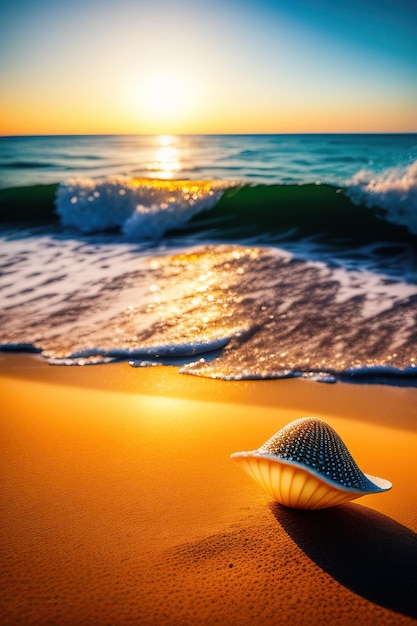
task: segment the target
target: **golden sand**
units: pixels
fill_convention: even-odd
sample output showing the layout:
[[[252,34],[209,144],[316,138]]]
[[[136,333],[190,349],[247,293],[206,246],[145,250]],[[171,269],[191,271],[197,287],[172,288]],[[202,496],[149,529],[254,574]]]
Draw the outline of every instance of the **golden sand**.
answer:
[[[417,623],[417,550],[417,390],[382,386],[324,385],[300,380],[225,382],[180,375],[174,368],[160,367],[136,370],[125,364],[83,367],[50,367],[37,357],[0,355],[1,439],[1,491],[0,624],[104,625],[187,624],[396,625]],[[228,458],[232,452],[256,448],[290,420],[312,414],[328,422],[339,433],[363,471],[392,481],[393,490],[319,512],[294,511],[275,504]]]

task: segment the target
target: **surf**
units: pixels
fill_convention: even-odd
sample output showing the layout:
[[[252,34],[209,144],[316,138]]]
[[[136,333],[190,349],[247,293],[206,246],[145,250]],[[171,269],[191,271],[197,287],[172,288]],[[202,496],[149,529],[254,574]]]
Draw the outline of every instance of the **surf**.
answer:
[[[86,234],[117,229],[130,240],[159,240],[172,232],[190,232],[208,228],[220,239],[239,240],[250,234],[271,239],[313,237],[330,240],[341,245],[380,241],[395,242],[417,242],[417,161],[395,177],[392,171],[375,179],[360,173],[345,187],[322,184],[247,184],[216,180],[164,180],[112,176],[94,179],[86,177],[69,179],[62,183],[5,189],[0,190],[0,221],[5,222],[59,222],[61,227],[73,229]]]

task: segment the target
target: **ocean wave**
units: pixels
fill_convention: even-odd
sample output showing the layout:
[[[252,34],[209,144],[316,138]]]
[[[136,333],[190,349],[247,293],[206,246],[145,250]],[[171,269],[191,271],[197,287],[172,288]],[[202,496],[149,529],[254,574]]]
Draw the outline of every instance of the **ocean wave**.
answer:
[[[183,367],[185,373],[232,380],[297,376],[323,382],[381,380],[415,386],[417,381],[415,317],[417,312],[417,286],[363,270],[354,272],[315,261],[305,261],[280,248],[263,246],[211,245],[187,247],[169,255],[165,249],[137,255],[137,244],[100,242],[100,238],[64,238],[52,234],[21,239],[3,237],[2,246],[4,271],[0,286],[4,302],[0,350],[37,352],[51,364],[78,365],[126,361],[136,366],[163,364]]]
[[[71,179],[59,185],[56,196],[56,210],[64,226],[75,228],[84,233],[98,232],[118,228],[128,237],[137,240],[160,239],[169,230],[179,228],[191,219],[197,213],[212,206],[219,198],[226,185],[220,183],[202,182],[166,181],[147,179],[133,179],[126,177],[116,176],[99,179],[79,178]]]
[[[0,168],[9,169],[32,169],[53,168],[57,168],[56,164],[50,162],[36,161],[28,161],[21,160],[17,161],[4,161],[0,162]]]
[[[392,223],[405,226],[411,234],[417,234],[417,160],[406,168],[396,168],[387,170],[379,174],[373,173],[363,169],[355,175],[349,186],[348,195],[355,203],[364,204],[368,207],[376,207],[384,210],[384,218]]]
[[[377,192],[375,183],[363,184],[356,183],[347,190],[323,184],[238,185],[219,181],[169,181],[153,179],[137,179],[118,176],[98,179],[86,178],[73,178],[59,185],[56,196],[56,210],[63,226],[75,228],[85,234],[118,228],[127,238],[137,241],[161,239],[169,230],[203,230],[207,221],[215,225],[216,236],[222,239],[240,240],[252,235],[274,237],[293,232],[293,238],[312,237],[358,245],[372,241],[406,241],[405,228],[412,234],[417,234],[417,222],[414,229],[412,219],[417,220],[415,190],[407,181],[412,180],[413,170],[400,183],[389,180],[383,189]],[[385,203],[389,208],[386,220],[381,219],[380,210]],[[401,195],[395,185],[402,185],[403,192]],[[392,222],[400,228],[393,229]],[[375,202],[371,207],[371,196]]]
[[[313,240],[337,249],[352,250],[371,245],[415,246],[417,231],[417,162],[396,178],[393,172],[369,179],[365,173],[358,173],[348,188],[316,183],[298,184],[289,181],[285,184],[240,184],[216,180],[202,182],[198,180],[165,180],[120,176],[100,178],[72,178],[59,185],[28,187],[0,190],[0,220],[14,222],[55,220],[59,218],[62,225],[86,234],[111,230],[119,230],[128,240],[139,241],[159,240],[171,231],[198,236],[199,242],[207,235],[212,240],[236,242],[255,241],[259,243],[276,243]],[[391,249],[390,253],[398,254],[398,250]]]
[[[75,352],[66,356],[58,356],[43,354],[50,366],[77,366],[100,365],[118,362],[127,362],[132,368],[139,368],[165,365],[177,367],[180,373],[227,381],[258,380],[274,380],[296,378],[327,384],[333,384],[339,381],[344,383],[391,385],[401,387],[417,387],[417,366],[411,365],[401,368],[385,365],[357,366],[337,371],[331,368],[318,370],[305,368],[301,369],[269,368],[253,366],[245,369],[221,365],[223,349],[234,339],[232,335],[206,341],[121,349],[89,348]],[[2,343],[0,347],[0,352],[15,353],[42,354],[42,349],[32,344]],[[216,364],[218,359],[221,364]]]
[[[417,387],[417,368],[411,366],[401,369],[388,366],[373,366],[353,368],[338,372],[331,370],[310,371],[285,369],[279,370],[250,370],[234,372],[220,370],[209,373],[195,369],[195,364],[191,362],[184,364],[179,371],[183,374],[188,374],[222,380],[231,381],[254,380],[272,380],[294,378],[299,378],[315,382],[330,384],[341,382],[357,384],[370,384],[389,385],[401,387]]]
[[[360,246],[384,242],[385,243],[404,244],[416,241],[415,234],[401,224],[394,226],[382,217],[378,208],[367,207],[362,204],[353,202],[344,188],[314,183],[316,184],[245,185],[228,189],[209,211],[192,219],[189,227],[193,226],[197,229],[202,219],[209,219],[217,225],[216,234],[221,239],[242,240],[246,237],[255,237],[259,241],[290,241],[313,240],[341,248],[356,248]]]

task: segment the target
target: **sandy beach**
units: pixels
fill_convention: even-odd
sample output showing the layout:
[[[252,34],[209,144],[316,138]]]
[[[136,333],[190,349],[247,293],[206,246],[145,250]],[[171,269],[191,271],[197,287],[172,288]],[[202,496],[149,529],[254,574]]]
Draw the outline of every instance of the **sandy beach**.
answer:
[[[416,114],[417,0],[319,1],[198,0],[43,2],[3,1],[0,11],[0,73],[2,80],[0,127],[0,626],[417,626],[417,119]]]
[[[386,386],[326,385],[299,380],[227,382],[182,375],[170,367],[132,369],[126,364],[65,368],[49,366],[37,356],[2,354],[0,358],[1,428],[1,623],[5,625],[144,624],[357,624],[402,625],[417,621],[417,535],[416,508],[417,390]],[[273,503],[229,458],[232,452],[256,448],[285,424],[304,415],[314,415],[328,422],[340,435],[363,471],[389,479],[394,484],[391,492],[361,498],[353,503],[317,512],[294,511]]]

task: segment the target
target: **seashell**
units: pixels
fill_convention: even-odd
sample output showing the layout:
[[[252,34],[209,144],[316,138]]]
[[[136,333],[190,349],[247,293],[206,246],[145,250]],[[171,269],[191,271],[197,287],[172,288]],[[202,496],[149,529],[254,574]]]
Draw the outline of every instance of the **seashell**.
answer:
[[[257,450],[232,454],[231,458],[247,472],[273,499],[286,506],[301,509],[321,509],[334,506],[360,497],[364,495],[382,492],[391,489],[392,484],[384,479],[365,474],[358,467],[347,448],[337,433],[327,424],[318,418],[307,417],[293,421],[279,431]]]

